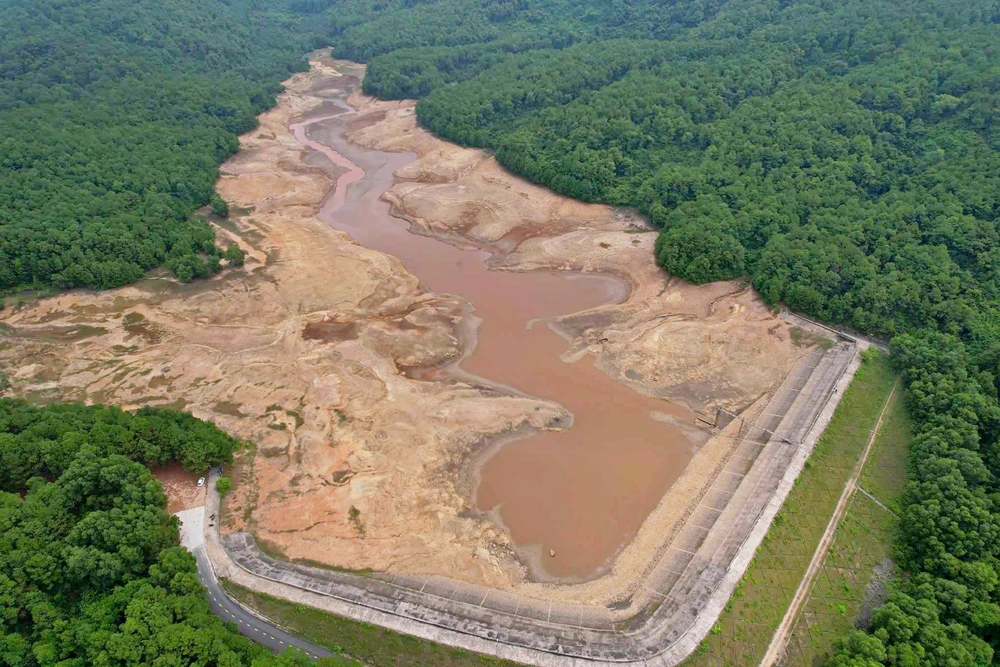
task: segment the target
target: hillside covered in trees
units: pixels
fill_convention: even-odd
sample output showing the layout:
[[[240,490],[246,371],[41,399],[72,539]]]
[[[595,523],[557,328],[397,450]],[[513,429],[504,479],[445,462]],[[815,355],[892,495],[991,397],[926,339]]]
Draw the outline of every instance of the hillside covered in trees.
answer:
[[[208,225],[190,216],[193,210],[211,202],[218,164],[238,149],[237,135],[256,126],[256,115],[273,105],[280,81],[306,65],[292,17],[265,10],[269,3],[172,0],[165,2],[38,0],[3,0],[0,4],[0,190],[0,292],[45,286],[107,288],[133,282],[150,269],[166,264],[183,280],[217,272],[219,254]]]
[[[711,0],[675,1],[447,0],[380,3],[346,0],[325,13],[316,1],[307,9],[325,16],[335,55],[369,61],[365,91],[388,98],[419,97],[419,121],[442,137],[493,150],[501,164],[571,197],[638,208],[660,228],[656,260],[670,272],[696,282],[747,276],[767,302],[892,339],[893,359],[903,374],[916,427],[896,556],[906,574],[866,630],[847,636],[831,663],[839,667],[995,665],[1000,634],[1000,409],[996,398],[1000,368],[1000,229],[1000,5],[993,0]]]
[[[333,19],[344,36],[333,40],[335,54],[370,60],[365,90],[381,97],[423,97],[417,110],[422,124],[448,139],[493,149],[505,167],[575,198],[637,207],[662,229],[657,257],[669,272],[698,282],[748,276],[766,300],[873,333],[890,334],[929,325],[956,332],[975,325],[976,304],[1000,298],[994,221],[1000,204],[1000,92],[1000,9],[993,0],[903,2],[899,0],[674,2],[481,2],[479,16],[445,0],[367,17],[360,26],[350,26],[342,8]],[[382,40],[383,26],[408,26],[388,32],[396,37]],[[509,25],[490,22],[500,14]]]
[[[20,401],[0,400],[0,664],[12,667],[63,666],[216,665],[230,667],[293,667],[313,664],[303,653],[290,652],[277,656],[224,625],[209,609],[192,555],[178,545],[178,521],[165,512],[167,497],[146,466],[176,461],[195,471],[228,461],[238,443],[209,424],[173,411],[146,409],[134,415],[114,408],[69,405],[35,408]],[[323,665],[346,664],[339,660],[324,659]]]
[[[304,50],[332,42],[335,55],[370,62],[365,91],[387,98],[420,97],[420,122],[450,140],[494,149],[500,162],[517,172],[575,198],[637,207],[661,228],[657,258],[669,272],[699,282],[748,275],[766,300],[884,336],[929,325],[954,333],[982,328],[979,304],[1000,302],[995,222],[1000,189],[998,61],[1000,57],[1000,10],[994,0],[725,0],[384,0],[308,0],[144,3],[8,0],[0,5],[0,157],[7,176],[0,188],[0,290],[49,285],[108,287],[132,282],[150,268],[166,264],[185,280],[214,272],[219,254],[208,228],[189,214],[211,200],[217,165],[237,148],[236,135],[254,127],[255,115],[272,104],[280,80],[304,65]]]

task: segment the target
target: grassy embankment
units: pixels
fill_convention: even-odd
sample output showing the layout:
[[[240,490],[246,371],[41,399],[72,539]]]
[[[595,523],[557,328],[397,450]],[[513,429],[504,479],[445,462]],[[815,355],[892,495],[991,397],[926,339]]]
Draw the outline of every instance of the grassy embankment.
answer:
[[[304,605],[296,604],[255,592],[223,579],[222,585],[231,597],[256,610],[278,625],[307,640],[375,667],[514,667],[514,663],[437,644],[394,632],[380,627],[336,616]]]
[[[886,413],[883,425],[861,478],[860,486],[886,507],[882,507],[862,493],[856,493],[808,599],[798,617],[787,650],[789,655],[784,664],[791,666],[821,664],[830,655],[833,644],[853,626],[861,611],[866,589],[877,566],[883,578],[890,573],[891,544],[901,497],[906,482],[905,459],[912,431],[899,386]]]
[[[806,570],[850,474],[867,442],[896,379],[886,357],[874,353],[864,361],[735,593],[709,635],[684,667],[758,665]],[[791,644],[799,649],[789,664],[810,664],[808,656],[825,653],[852,621],[861,602],[874,565],[888,555],[893,517],[857,492],[847,516],[843,520],[812,597],[805,605],[806,621],[799,620]],[[881,498],[890,498],[900,487],[899,475],[906,444],[906,424],[901,403],[894,400],[877,449],[872,452],[862,478],[862,487]]]

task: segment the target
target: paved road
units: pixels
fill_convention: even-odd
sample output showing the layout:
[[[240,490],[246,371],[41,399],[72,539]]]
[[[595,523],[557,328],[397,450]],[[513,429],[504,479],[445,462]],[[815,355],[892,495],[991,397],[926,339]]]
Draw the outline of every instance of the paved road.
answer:
[[[193,550],[197,563],[199,579],[205,587],[208,600],[212,611],[226,622],[231,621],[235,623],[240,633],[261,644],[279,652],[289,646],[293,646],[303,651],[312,658],[335,655],[330,651],[296,637],[248,613],[230,598],[221,587],[210,566],[204,546],[198,546]]]

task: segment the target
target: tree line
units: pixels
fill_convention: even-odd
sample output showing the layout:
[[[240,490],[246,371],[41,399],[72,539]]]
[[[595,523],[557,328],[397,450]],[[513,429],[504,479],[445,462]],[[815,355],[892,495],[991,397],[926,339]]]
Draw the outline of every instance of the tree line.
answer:
[[[0,663],[11,667],[76,666],[200,665],[226,667],[303,667],[313,664],[304,653],[290,650],[278,656],[239,634],[232,623],[225,624],[210,611],[193,556],[178,545],[178,521],[166,513],[167,498],[147,466],[177,461],[193,471],[229,461],[239,443],[209,424],[170,410],[144,409],[135,414],[98,406],[62,405],[35,408],[22,401],[1,399],[0,408]],[[338,659],[322,659],[320,665],[346,665]]]
[[[135,280],[150,268],[167,265],[183,280],[213,273],[221,256],[206,225],[190,213],[212,201],[217,168],[279,91],[278,82],[302,67],[305,49],[333,44],[333,55],[369,62],[366,91],[386,98],[417,97],[420,122],[443,137],[491,150],[511,170],[572,197],[637,208],[660,228],[655,259],[669,272],[696,282],[747,277],[766,301],[892,339],[916,427],[897,552],[907,574],[866,632],[849,636],[834,660],[845,665],[990,665],[999,637],[997,568],[998,462],[997,381],[1000,371],[1000,256],[997,221],[1000,210],[1000,74],[1000,8],[994,0],[422,0],[306,0],[136,3],[125,0],[10,0],[0,6],[0,224],[0,291],[46,286],[107,288]],[[61,477],[103,431],[103,423],[57,445],[24,446],[28,462],[0,439],[10,489],[34,497],[27,481],[58,496]],[[42,590],[37,616],[21,607],[3,632],[54,645],[60,623],[97,623],[67,588]],[[109,558],[107,594],[151,569],[166,534],[155,510],[148,513],[138,554],[119,564]],[[38,543],[43,551],[106,558],[72,543]],[[79,511],[68,511],[32,531],[77,526]],[[138,442],[124,430],[111,441]]]
[[[852,29],[849,6],[842,12],[795,13],[799,20],[767,26],[782,39],[716,38],[706,25],[695,36],[664,42],[603,40],[512,55],[471,79],[435,88],[417,105],[421,122],[436,133],[465,144],[493,149],[500,163],[537,182],[579,199],[636,207],[662,228],[656,258],[670,273],[698,282],[748,276],[768,303],[780,303],[829,321],[888,336],[929,324],[954,332],[975,327],[977,302],[998,300],[995,220],[1000,202],[1000,134],[994,124],[999,98],[991,59],[973,55],[970,44],[1000,46],[994,22],[917,16],[914,28],[890,53],[879,57],[863,40],[834,41],[828,32]],[[949,2],[952,16],[963,8]],[[884,2],[886,15],[898,9]]]
[[[124,1],[66,2],[59,0],[10,0],[0,6],[0,170],[0,292],[43,287],[111,288],[135,281],[150,269],[166,265],[184,281],[218,272],[220,254],[209,226],[191,212],[211,202],[219,164],[238,149],[237,136],[255,127],[257,114],[273,105],[280,81],[306,66],[303,55],[307,45],[294,28],[294,14],[268,9],[265,3],[245,0],[224,3],[175,0],[159,4]]]

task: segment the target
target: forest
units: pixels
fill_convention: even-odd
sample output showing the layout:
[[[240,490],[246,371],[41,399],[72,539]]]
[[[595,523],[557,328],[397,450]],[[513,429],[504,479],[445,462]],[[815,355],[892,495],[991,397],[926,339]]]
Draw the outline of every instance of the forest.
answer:
[[[211,612],[197,576],[194,557],[179,545],[177,519],[166,513],[166,496],[147,466],[177,461],[193,471],[228,462],[239,443],[209,424],[170,410],[145,409],[133,414],[111,407],[68,405],[33,407],[20,400],[2,399],[0,403],[0,664],[12,667],[100,665],[104,667],[215,665],[222,667],[302,667],[313,664],[303,652],[287,651],[277,656],[227,626]],[[323,659],[320,665],[343,665],[341,660]]]
[[[885,336],[927,326],[955,333],[975,329],[977,304],[998,301],[995,218],[1000,202],[1000,129],[997,125],[1000,34],[994,2],[772,2],[736,0],[682,13],[677,3],[611,3],[628,9],[618,18],[610,8],[593,29],[611,37],[582,39],[579,27],[556,26],[548,33],[509,34],[484,44],[408,48],[371,58],[365,90],[383,97],[420,96],[419,121],[445,138],[494,150],[499,161],[514,171],[572,197],[638,208],[661,229],[656,257],[668,272],[698,282],[748,276],[764,298],[829,321]],[[371,54],[373,45],[335,42],[334,52],[358,58]],[[655,34],[678,21],[686,28]]]
[[[209,276],[221,268],[212,230],[191,212],[211,202],[219,164],[238,149],[237,136],[256,126],[256,115],[273,105],[282,80],[306,66],[303,55],[308,46],[298,40],[292,18],[266,9],[268,3],[176,0],[160,3],[128,1],[4,0],[0,3],[0,170],[0,293],[26,289],[83,287],[102,289],[132,283],[154,267],[167,266],[182,280]]]
[[[637,209],[657,227],[656,259],[668,272],[695,282],[748,279],[767,302],[890,340],[916,427],[896,556],[905,573],[869,627],[846,636],[831,664],[846,667],[994,664],[1000,642],[1000,229],[1000,4],[995,0],[184,0],[0,0],[0,158],[6,177],[0,185],[0,293],[39,288],[109,288],[136,280],[152,267],[167,266],[182,280],[212,275],[220,264],[211,229],[191,212],[212,202],[218,164],[237,149],[237,135],[254,127],[256,114],[273,104],[281,80],[304,67],[303,52],[331,45],[334,55],[369,63],[363,89],[384,98],[417,98],[420,123],[445,138],[490,150],[510,170],[569,196]],[[80,416],[70,436],[41,415],[80,408],[31,409],[5,404],[0,415],[5,497],[3,554],[21,579],[0,578],[6,655],[33,656],[18,664],[96,664],[77,639],[68,658],[52,657],[59,633],[94,627],[101,642],[119,633],[132,600],[148,594],[194,614],[174,621],[208,632],[224,631],[201,616],[192,588],[169,588],[175,579],[190,582],[191,566],[170,544],[161,501],[140,468],[164,457],[188,457],[182,446],[163,443]],[[110,521],[107,501],[143,515],[142,547],[125,564],[81,539],[83,520]],[[114,457],[124,500],[87,502],[73,493],[96,461]],[[49,558],[109,558],[108,576],[99,582],[75,580],[69,559],[52,566],[16,562],[20,544],[35,544]],[[156,423],[181,440],[193,422]],[[22,442],[18,418],[42,425]],[[257,661],[245,647],[231,663]],[[222,453],[202,452],[198,466]]]

